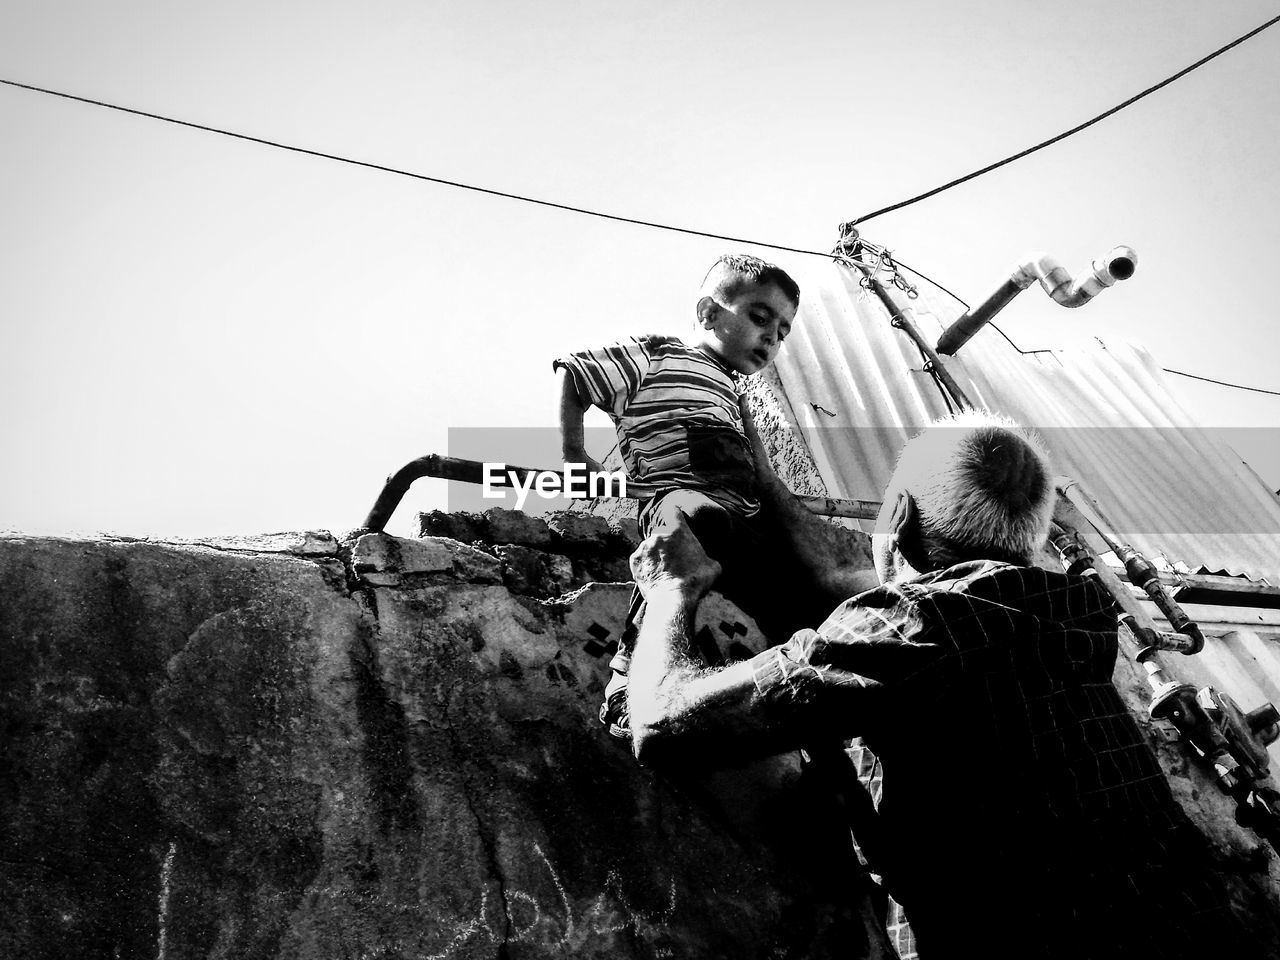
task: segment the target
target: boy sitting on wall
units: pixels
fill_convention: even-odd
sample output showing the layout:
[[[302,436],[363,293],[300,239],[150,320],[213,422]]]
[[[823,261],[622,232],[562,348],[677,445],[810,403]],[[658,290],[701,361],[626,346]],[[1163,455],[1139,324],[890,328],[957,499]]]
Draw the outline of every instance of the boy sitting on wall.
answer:
[[[809,589],[784,533],[761,516],[752,446],[743,423],[748,418],[738,378],[756,373],[772,363],[791,327],[799,302],[799,285],[780,268],[750,255],[725,255],[714,263],[701,286],[693,332],[687,343],[670,336],[640,336],[618,344],[571,354],[553,362],[562,371],[561,424],[564,462],[585,464],[590,474],[604,469],[584,451],[583,416],[588,405],[598,406],[613,418],[627,477],[657,491],[642,506],[638,520],[643,536],[683,514],[706,552],[724,567],[716,588],[755,619],[765,633],[780,640],[801,625],[794,612],[809,605],[796,599]],[[634,591],[599,717],[614,737],[630,739],[626,692],[628,667],[644,606],[640,591]]]

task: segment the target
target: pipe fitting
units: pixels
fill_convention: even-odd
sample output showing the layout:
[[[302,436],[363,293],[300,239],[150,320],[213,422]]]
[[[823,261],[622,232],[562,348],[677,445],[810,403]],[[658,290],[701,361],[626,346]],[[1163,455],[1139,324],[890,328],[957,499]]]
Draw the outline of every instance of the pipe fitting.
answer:
[[[978,304],[952,323],[942,334],[936,348],[939,353],[952,355],[1017,295],[1037,281],[1055,302],[1070,308],[1078,307],[1088,302],[1103,290],[1131,277],[1136,271],[1137,253],[1130,247],[1121,244],[1090,264],[1089,272],[1076,279],[1053,257],[1043,252],[1033,253],[1013,270],[1009,277]]]
[[[1105,255],[1092,261],[1088,273],[1075,280],[1053,257],[1039,252],[1016,269],[1011,279],[1023,290],[1037,280],[1054,301],[1069,308],[1079,307],[1116,282],[1132,277],[1136,271],[1137,255],[1131,248],[1123,245],[1114,248]]]

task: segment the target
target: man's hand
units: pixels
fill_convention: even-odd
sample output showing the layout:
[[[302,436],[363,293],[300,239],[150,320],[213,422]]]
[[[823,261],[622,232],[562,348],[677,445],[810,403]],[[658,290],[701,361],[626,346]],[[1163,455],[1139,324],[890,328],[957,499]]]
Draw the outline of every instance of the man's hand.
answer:
[[[671,589],[687,600],[699,600],[707,593],[721,572],[721,565],[708,557],[681,513],[674,524],[657,528],[637,549],[630,558],[630,564],[637,586],[647,599],[653,591]]]
[[[754,423],[754,419],[745,394],[739,398],[739,409],[742,420],[743,431],[751,450],[758,481],[763,483],[773,478],[774,473],[768,453]]]

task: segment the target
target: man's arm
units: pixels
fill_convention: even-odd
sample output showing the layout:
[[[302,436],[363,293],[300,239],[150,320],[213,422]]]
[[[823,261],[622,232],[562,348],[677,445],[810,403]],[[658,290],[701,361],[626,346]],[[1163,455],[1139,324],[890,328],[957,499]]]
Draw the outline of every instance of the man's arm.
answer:
[[[568,367],[560,367],[561,377],[560,424],[562,439],[562,454],[565,463],[585,463],[588,473],[602,473],[604,469],[601,464],[586,454],[584,442],[584,418],[586,409],[589,405],[580,395],[575,384],[574,377]]]
[[[630,558],[637,585],[645,595],[647,607],[630,668],[629,701],[634,754],[644,763],[665,762],[682,756],[700,762],[730,762],[775,754],[796,744],[782,743],[768,730],[757,695],[750,661],[719,669],[701,669],[691,655],[690,642],[697,606],[719,574],[719,564],[709,559],[683,520],[676,527],[657,531]]]
[[[932,694],[910,692],[930,689],[955,654],[945,631],[932,631],[919,603],[890,585],[845,604],[817,631],[800,631],[787,642],[740,663],[717,669],[700,668],[691,653],[690,640],[698,604],[719,574],[719,565],[708,558],[682,518],[675,526],[657,530],[631,555],[632,572],[648,604],[631,664],[629,700],[634,752],[644,762],[664,762],[678,758],[705,765],[730,764],[790,750],[819,738],[856,736],[908,696],[928,703]]]
[[[879,580],[868,558],[853,550],[848,540],[838,535],[832,526],[806,509],[777,475],[756,429],[744,396],[740,404],[744,430],[752,448],[760,498],[787,535],[793,555],[826,596],[831,606],[879,585]]]

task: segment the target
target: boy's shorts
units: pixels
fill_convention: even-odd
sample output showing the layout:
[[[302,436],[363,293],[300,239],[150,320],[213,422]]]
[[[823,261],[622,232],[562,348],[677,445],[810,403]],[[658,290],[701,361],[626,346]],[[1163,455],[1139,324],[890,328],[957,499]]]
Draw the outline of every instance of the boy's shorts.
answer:
[[[782,528],[763,512],[746,518],[698,491],[674,490],[657,496],[642,508],[639,519],[642,536],[647,537],[659,526],[672,523],[682,514],[707,554],[722,565],[722,573],[713,587],[752,618],[772,643],[781,643],[797,630],[817,624],[830,613],[829,602],[817,592],[797,561]],[[619,647],[610,665],[615,672],[626,675],[643,613],[643,598],[638,589],[634,589]]]

